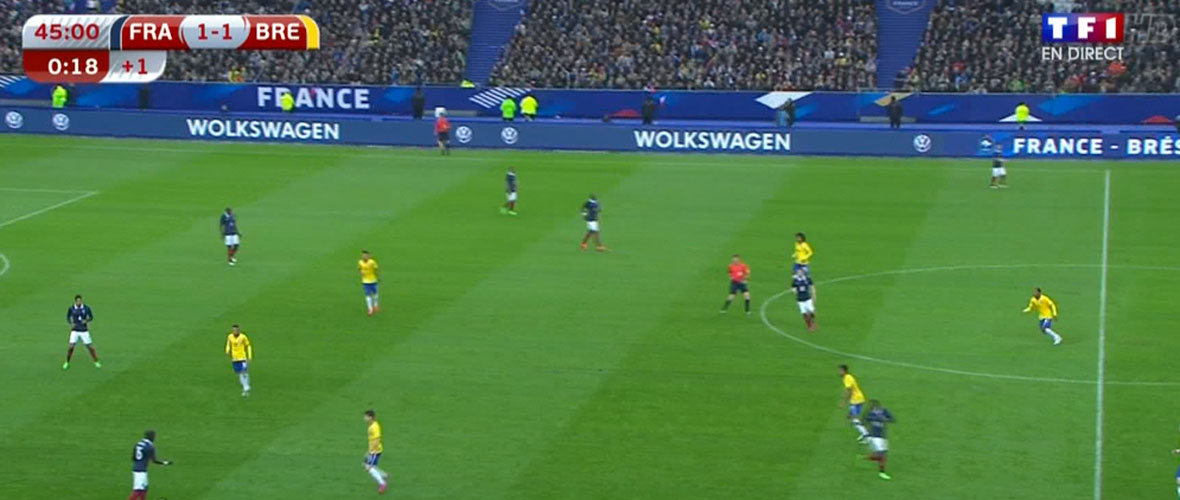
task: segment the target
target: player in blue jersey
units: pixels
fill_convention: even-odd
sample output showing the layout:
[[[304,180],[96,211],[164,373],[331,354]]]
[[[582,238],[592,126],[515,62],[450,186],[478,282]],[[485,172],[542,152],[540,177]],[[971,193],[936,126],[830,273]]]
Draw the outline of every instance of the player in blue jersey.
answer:
[[[517,181],[517,176],[514,168],[510,167],[509,168],[506,175],[506,191],[505,191],[507,200],[501,209],[501,213],[514,216],[518,214],[515,209],[517,198],[517,192],[518,188]]]
[[[1176,473],[1176,477],[1177,489],[1178,496],[1180,496],[1180,468],[1178,468]],[[1173,455],[1180,455],[1180,449],[1173,449],[1172,452]]]
[[[223,237],[227,250],[227,258],[228,264],[232,266],[236,264],[236,256],[240,243],[240,234],[235,215],[230,207],[227,207],[220,218],[220,232]]]
[[[589,241],[593,239],[597,250],[601,252],[607,249],[601,242],[599,221],[601,210],[600,204],[595,194],[591,194],[588,199],[583,205],[582,210],[582,214],[586,222],[587,230],[581,244],[581,249],[585,250]]]
[[[1008,188],[1005,160],[1002,156],[1002,145],[996,144],[993,151],[992,170],[990,185],[991,189]]]
[[[886,466],[888,447],[888,441],[886,435],[886,425],[894,422],[894,417],[888,409],[880,405],[878,400],[869,400],[869,409],[865,418],[869,425],[869,444],[871,452],[868,458],[873,461],[878,462],[879,470],[878,476],[885,480],[890,480],[891,476],[886,473]]]
[[[62,366],[62,370],[68,370],[77,342],[81,341],[90,352],[95,368],[101,368],[101,364],[98,359],[96,351],[92,344],[89,328],[89,323],[94,320],[91,308],[83,302],[81,295],[76,295],[74,304],[67,310],[66,319],[71,326],[67,356]]]
[[[807,272],[806,268],[797,268],[793,277],[792,288],[796,296],[799,310],[810,332],[816,330],[816,311],[814,301],[816,292],[814,284]]]
[[[144,437],[135,444],[132,455],[133,467],[133,490],[127,500],[145,500],[148,487],[148,465],[152,463],[166,466],[171,465],[170,461],[156,459],[154,443],[156,436],[155,431],[150,429],[144,432]]]

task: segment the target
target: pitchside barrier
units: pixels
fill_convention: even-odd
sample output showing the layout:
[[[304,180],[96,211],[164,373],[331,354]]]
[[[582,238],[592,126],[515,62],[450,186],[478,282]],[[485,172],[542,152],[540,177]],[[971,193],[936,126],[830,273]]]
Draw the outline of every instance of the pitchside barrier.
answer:
[[[1036,130],[1020,131],[1008,124],[968,128],[915,126],[895,131],[878,126],[820,127],[789,130],[764,126],[716,125],[650,125],[561,121],[507,122],[478,118],[454,118],[450,142],[457,148],[720,153],[779,155],[830,155],[974,157],[990,156],[998,143],[1006,156],[1180,160],[1180,135],[1164,127],[1092,128],[1053,129],[1042,126]],[[55,109],[32,107],[0,107],[5,122],[1,129],[4,133],[154,138],[165,139],[434,147],[435,137],[431,120],[342,115],[290,115],[275,113],[221,113]]]
[[[529,91],[539,100],[539,116],[571,118],[638,118],[643,101],[649,97],[656,103],[658,119],[774,122],[776,109],[789,99],[794,101],[797,119],[810,122],[882,122],[886,115],[885,107],[892,97],[901,102],[905,121],[918,123],[993,124],[1014,120],[1014,108],[1023,101],[1030,107],[1031,121],[1058,124],[1104,124],[1117,125],[1170,123],[1180,112],[1180,95],[1078,94],[946,94],[875,91],[848,92],[656,91],[537,89],[502,87],[468,89],[447,87],[424,87],[426,110],[442,105],[453,112],[498,117],[501,101],[506,98],[519,99]],[[155,82],[144,85],[77,85],[71,89],[71,105],[78,108],[133,109],[144,107],[154,110],[254,112],[279,111],[279,96],[288,90],[295,99],[296,110],[300,113],[410,115],[415,88],[404,86],[376,86]],[[51,86],[13,75],[0,75],[0,104],[49,103]]]

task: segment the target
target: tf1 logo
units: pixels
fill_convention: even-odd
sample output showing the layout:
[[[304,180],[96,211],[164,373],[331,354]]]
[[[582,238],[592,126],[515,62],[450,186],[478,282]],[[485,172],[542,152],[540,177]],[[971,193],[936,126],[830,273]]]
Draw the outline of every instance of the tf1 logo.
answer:
[[[1073,13],[1069,14],[1047,13],[1042,15],[1042,23],[1041,34],[1043,43],[1094,43],[1113,44],[1122,43],[1124,39],[1124,13]]]

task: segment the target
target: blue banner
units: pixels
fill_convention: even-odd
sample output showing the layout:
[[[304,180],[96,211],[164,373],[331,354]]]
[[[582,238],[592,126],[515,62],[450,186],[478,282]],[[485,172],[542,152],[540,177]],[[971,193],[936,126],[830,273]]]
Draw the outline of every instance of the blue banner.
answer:
[[[657,102],[656,120],[773,121],[775,109],[788,99],[795,101],[796,115],[801,122],[854,122],[886,119],[885,106],[891,96],[899,98],[906,118],[919,123],[997,123],[1014,121],[1014,108],[1023,101],[1032,109],[1030,121],[1057,124],[1169,124],[1180,112],[1180,95],[1064,94],[915,94],[897,93],[661,91],[653,93],[636,91],[539,89],[532,91],[540,103],[539,113],[541,117],[639,119],[642,102],[650,96]],[[155,82],[147,85],[80,85],[72,89],[72,107],[139,109],[142,100],[150,110],[266,112],[279,110],[279,95],[291,91],[297,108],[302,113],[396,115],[411,115],[413,87]],[[431,87],[424,89],[427,111],[441,105],[452,111],[452,115],[499,116],[499,103],[505,98],[519,99],[529,90],[521,88],[470,89]],[[51,87],[17,76],[0,76],[0,101],[36,101],[49,103]]]
[[[642,126],[622,124],[573,124],[557,122],[508,123],[476,118],[453,120],[452,145],[457,148],[530,149],[563,149],[603,151],[721,153],[792,155],[989,157],[999,144],[1007,157],[1146,159],[1180,159],[1180,134],[1166,132],[1085,130],[1018,132],[1009,127],[983,127],[976,130],[934,129],[895,130],[866,127],[786,130],[767,127],[697,126]],[[233,113],[189,113],[53,109],[21,107],[0,108],[4,115],[3,133],[21,133],[199,140],[434,147],[436,139],[431,121],[366,117]]]

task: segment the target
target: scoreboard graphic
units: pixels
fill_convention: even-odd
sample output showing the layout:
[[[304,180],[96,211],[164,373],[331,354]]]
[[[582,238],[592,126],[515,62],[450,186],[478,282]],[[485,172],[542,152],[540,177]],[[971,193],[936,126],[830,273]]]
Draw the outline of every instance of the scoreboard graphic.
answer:
[[[167,51],[204,50],[276,50],[297,51],[318,50],[320,45],[319,27],[311,17],[299,15],[36,15],[27,21],[22,30],[23,68],[30,79],[45,83],[147,83],[159,78],[166,68]]]

